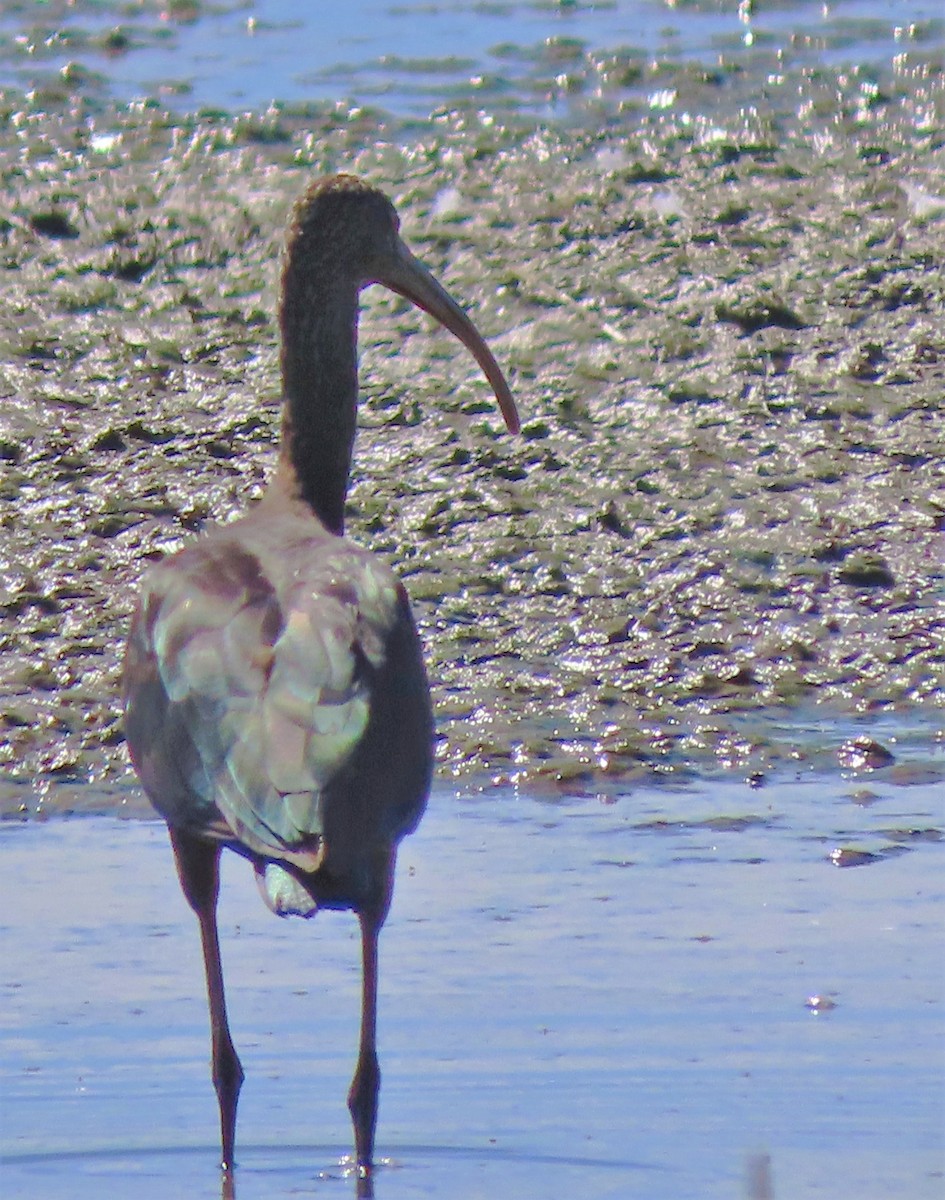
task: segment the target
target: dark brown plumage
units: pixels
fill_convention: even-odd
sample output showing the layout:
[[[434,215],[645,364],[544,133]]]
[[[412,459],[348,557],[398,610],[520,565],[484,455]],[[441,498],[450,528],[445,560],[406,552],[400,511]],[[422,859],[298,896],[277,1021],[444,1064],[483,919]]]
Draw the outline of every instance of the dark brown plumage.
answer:
[[[237,1100],[244,1075],[228,1027],[216,924],[219,853],[228,847],[252,862],[265,900],[278,914],[311,916],[320,908],[353,909],[361,920],[364,984],[359,1055],[349,1096],[362,1194],[369,1194],[379,1080],[375,1042],[378,935],[389,908],[397,845],[423,815],[432,769],[432,715],[421,650],[404,589],[387,566],[343,537],[345,500],[356,426],[358,295],[363,286],[380,281],[431,313],[469,347],[491,382],[510,431],[519,428],[516,409],[503,374],[471,323],[399,239],[396,212],[383,194],[351,176],[338,176],[315,183],[297,203],[288,235],[280,310],[284,404],[282,447],[277,471],[262,501],[237,521],[205,531],[191,546],[152,569],[146,578],[128,642],[124,682],[127,739],[133,761],[151,802],[167,821],[182,887],[200,922],[211,1017],[213,1079],[219,1099],[224,1169],[233,1165]]]

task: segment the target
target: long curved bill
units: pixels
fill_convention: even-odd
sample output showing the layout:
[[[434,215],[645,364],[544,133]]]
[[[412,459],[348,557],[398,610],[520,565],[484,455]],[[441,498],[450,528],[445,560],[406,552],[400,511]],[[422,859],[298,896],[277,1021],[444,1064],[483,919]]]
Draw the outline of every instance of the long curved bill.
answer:
[[[435,318],[468,348],[484,372],[493,390],[508,429],[512,434],[519,433],[520,423],[518,412],[508,384],[502,371],[485,342],[469,318],[431,274],[411,253],[398,238],[395,253],[376,273],[376,281],[403,296]]]

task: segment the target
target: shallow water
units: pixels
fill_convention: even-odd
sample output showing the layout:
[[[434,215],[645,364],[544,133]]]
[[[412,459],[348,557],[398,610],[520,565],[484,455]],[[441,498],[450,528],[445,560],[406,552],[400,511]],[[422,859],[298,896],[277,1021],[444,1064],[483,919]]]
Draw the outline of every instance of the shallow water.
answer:
[[[760,790],[738,783],[631,791],[610,804],[544,803],[507,793],[485,800],[437,792],[420,831],[403,846],[394,905],[382,942],[381,1052],[383,1073],[377,1197],[646,1197],[651,1200],[748,1195],[748,1175],[768,1155],[775,1196],[929,1200],[942,1195],[943,1141],[942,794],[931,785],[899,786],[874,776],[784,778]],[[92,818],[3,826],[5,979],[0,1024],[5,1200],[135,1194],[137,1198],[217,1195],[214,1101],[208,1077],[205,1015],[196,929],[179,893],[162,825]],[[248,1074],[240,1109],[238,1198],[353,1194],[342,1163],[351,1138],[344,1103],[356,1036],[359,949],[352,919],[324,913],[313,923],[278,921],[262,908],[246,865],[227,855],[220,919],[234,1030]]]
[[[399,115],[426,116],[432,109],[463,97],[559,117],[568,112],[567,92],[584,90],[574,69],[585,53],[618,49],[666,64],[778,51],[784,64],[878,64],[906,51],[942,47],[945,25],[935,0],[848,0],[836,6],[801,0],[762,5],[740,4],[735,0],[683,0],[680,4],[646,0],[612,0],[608,3],[583,3],[572,0],[493,0],[475,5],[455,0],[367,0],[301,6],[292,0],[258,0],[254,3],[170,3],[164,6],[54,2],[40,6],[10,6],[0,13],[0,81],[39,87],[63,72],[92,94],[123,100],[159,95],[181,108],[262,109],[271,102],[336,101],[374,104]],[[569,80],[556,100],[548,98],[560,79]]]

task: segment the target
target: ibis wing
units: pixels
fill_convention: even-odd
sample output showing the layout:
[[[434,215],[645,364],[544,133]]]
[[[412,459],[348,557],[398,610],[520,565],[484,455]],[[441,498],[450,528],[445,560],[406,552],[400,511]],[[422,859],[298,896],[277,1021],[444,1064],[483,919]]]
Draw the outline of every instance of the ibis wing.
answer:
[[[220,836],[233,836],[259,855],[282,858],[310,871],[321,862],[325,790],[349,759],[368,725],[374,676],[384,663],[387,641],[402,612],[395,576],[368,554],[337,538],[292,538],[291,545],[263,535],[255,545],[244,529],[238,541],[224,529],[151,571],[132,632],[126,666],[127,735],[131,753],[153,804],[171,824],[196,825]]]

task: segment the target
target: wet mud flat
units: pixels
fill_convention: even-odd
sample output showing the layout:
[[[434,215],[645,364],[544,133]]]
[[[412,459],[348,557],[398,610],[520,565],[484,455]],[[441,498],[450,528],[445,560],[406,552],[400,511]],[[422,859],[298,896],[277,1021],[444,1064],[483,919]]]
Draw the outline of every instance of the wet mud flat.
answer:
[[[716,1198],[857,1196],[864,1200],[937,1200],[945,1168],[943,1141],[942,800],[939,788],[872,778],[783,777],[760,792],[735,782],[638,789],[606,805],[573,798],[551,805],[503,790],[484,797],[436,792],[422,828],[402,848],[394,907],[382,940],[380,1042],[384,1079],[378,1140],[380,1200],[442,1196]],[[4,1104],[0,1179],[5,1200],[73,1200],[102,1195],[217,1197],[220,1193],[200,954],[195,924],[180,894],[161,823],[96,817],[0,825],[5,890],[0,1075]],[[245,864],[226,856],[220,924],[234,1031],[247,1071],[240,1116],[238,1199],[353,1195],[345,1161],[351,1136],[344,1102],[356,1042],[359,978],[356,922],[327,912],[311,922],[279,921],[264,910]]]
[[[860,729],[885,718],[934,747],[945,693],[942,594],[945,174],[942,169],[942,63],[919,45],[885,68],[792,68],[761,55],[714,69],[583,58],[568,70],[594,72],[576,125],[462,103],[420,123],[333,105],[180,117],[149,101],[121,107],[91,101],[65,77],[52,89],[0,95],[0,174],[3,180],[0,337],[0,809],[9,814],[120,801],[129,783],[116,700],[119,656],[138,578],[148,562],[253,502],[272,468],[278,435],[276,294],[281,231],[289,204],[314,174],[344,169],[364,173],[396,197],[408,241],[468,306],[509,372],[526,425],[517,441],[501,435],[474,364],[398,299],[366,293],[361,339],[363,401],[349,516],[349,533],[392,561],[411,591],[426,644],[438,715],[440,775],[599,795],[654,773],[736,769],[759,777],[797,755],[833,766],[840,738],[780,739],[795,714]]]

